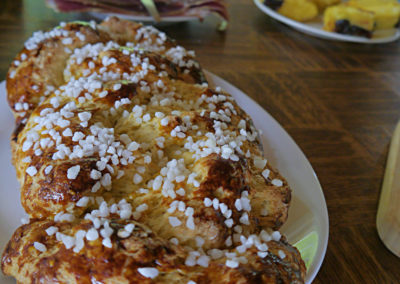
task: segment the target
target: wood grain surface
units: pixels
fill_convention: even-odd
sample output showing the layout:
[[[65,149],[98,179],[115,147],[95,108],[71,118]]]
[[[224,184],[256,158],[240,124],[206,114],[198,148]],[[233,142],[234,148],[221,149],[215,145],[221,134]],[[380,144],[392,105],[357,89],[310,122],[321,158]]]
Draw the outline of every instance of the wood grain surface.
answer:
[[[312,164],[321,182],[327,202],[330,220],[330,237],[326,258],[314,283],[400,283],[400,260],[386,249],[378,237],[375,222],[377,207],[390,138],[400,114],[400,42],[381,45],[363,45],[322,40],[299,33],[273,20],[258,10],[250,0],[230,0],[231,25],[226,33],[216,31],[216,20],[210,17],[202,23],[197,21],[164,26],[160,27],[187,48],[195,50],[203,67],[222,77],[243,90],[280,122],[302,149]],[[83,14],[57,14],[46,8],[41,0],[1,0],[0,5],[0,78],[4,78],[10,62],[33,31],[52,27],[62,20],[87,19]]]

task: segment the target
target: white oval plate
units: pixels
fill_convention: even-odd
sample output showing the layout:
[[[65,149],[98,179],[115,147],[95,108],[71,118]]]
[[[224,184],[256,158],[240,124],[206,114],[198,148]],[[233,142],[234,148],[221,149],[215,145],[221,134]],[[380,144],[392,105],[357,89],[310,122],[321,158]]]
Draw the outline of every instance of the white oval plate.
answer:
[[[266,156],[271,164],[279,170],[289,183],[293,191],[292,196],[292,202],[289,212],[289,218],[281,230],[287,237],[290,243],[295,244],[300,241],[311,237],[312,241],[298,247],[301,252],[305,254],[309,266],[306,277],[306,283],[311,283],[315,277],[322,263],[327,247],[329,226],[327,209],[323,193],[317,177],[310,164],[300,149],[285,131],[267,112],[240,90],[212,73],[205,71],[211,86],[219,86],[234,96],[237,102],[253,119],[256,127],[262,130],[262,140]],[[0,178],[1,182],[0,189],[0,250],[2,251],[16,228],[20,225],[20,219],[24,213],[19,200],[18,182],[15,177],[15,171],[11,163],[11,155],[9,143],[9,139],[14,126],[14,120],[6,101],[5,85],[3,81],[0,85],[0,119],[1,123],[0,134]],[[0,275],[0,283],[9,284],[16,283],[11,279]]]
[[[156,24],[165,23],[176,23],[190,21],[196,20],[199,18],[192,16],[179,16],[161,17],[161,21],[159,22],[155,22],[153,17],[149,16],[132,15],[113,13],[88,12],[88,14],[95,18],[99,20],[103,20],[110,16],[114,16],[118,17],[122,19],[130,20],[140,22]]]
[[[359,43],[372,44],[389,43],[398,40],[400,37],[400,29],[393,29],[375,32],[375,36],[371,39],[357,36],[345,35],[333,32],[324,31],[322,21],[314,22],[306,22],[304,23],[293,20],[280,14],[262,3],[262,0],[253,0],[257,7],[266,14],[272,18],[285,24],[297,30],[306,34],[324,39],[331,40],[351,42]]]

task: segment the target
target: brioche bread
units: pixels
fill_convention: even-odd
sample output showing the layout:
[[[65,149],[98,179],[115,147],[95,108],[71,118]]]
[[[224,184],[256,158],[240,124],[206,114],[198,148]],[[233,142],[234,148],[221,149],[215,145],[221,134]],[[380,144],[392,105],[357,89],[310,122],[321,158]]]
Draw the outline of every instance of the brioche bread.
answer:
[[[39,32],[29,39],[12,64],[7,77],[8,100],[17,124],[12,140],[13,161],[21,187],[21,203],[31,219],[15,232],[4,251],[1,262],[2,272],[16,278],[19,283],[304,283],[305,266],[297,249],[291,246],[278,230],[286,220],[291,194],[288,184],[263,156],[259,135],[250,118],[236,103],[232,97],[219,88],[211,89],[193,52],[185,49],[154,28],[112,17],[100,24],[79,22],[65,23],[47,33]]]

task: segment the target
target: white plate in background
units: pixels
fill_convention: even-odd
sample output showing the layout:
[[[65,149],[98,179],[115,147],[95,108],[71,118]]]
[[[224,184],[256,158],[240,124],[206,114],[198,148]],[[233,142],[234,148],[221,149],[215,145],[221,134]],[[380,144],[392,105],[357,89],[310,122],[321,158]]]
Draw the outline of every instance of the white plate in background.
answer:
[[[370,39],[363,37],[348,35],[341,34],[333,32],[330,32],[323,30],[323,25],[322,20],[318,21],[303,22],[299,22],[284,16],[263,4],[263,0],[253,0],[256,6],[263,12],[272,18],[289,26],[303,33],[320,38],[330,40],[352,42],[358,43],[373,44],[387,43],[395,41],[400,38],[400,29],[392,29],[388,30],[376,31],[374,37]]]
[[[262,140],[265,152],[269,162],[280,171],[282,175],[286,178],[292,189],[292,201],[287,222],[281,230],[287,237],[290,243],[294,244],[311,235],[314,241],[308,244],[308,251],[311,255],[309,261],[309,268],[306,275],[306,283],[311,283],[315,277],[322,263],[327,249],[329,225],[327,208],[322,190],[316,175],[307,159],[293,140],[278,123],[267,112],[240,90],[210,72],[205,73],[211,85],[221,87],[233,96],[237,102],[253,119],[255,126],[263,131]],[[18,183],[15,176],[15,171],[11,163],[11,155],[9,143],[9,139],[14,127],[14,120],[6,101],[5,85],[3,81],[0,85],[0,153],[1,157],[0,164],[0,249],[2,251],[16,228],[20,225],[20,219],[24,214],[19,198]],[[15,280],[7,278],[0,274],[0,284],[15,284]]]

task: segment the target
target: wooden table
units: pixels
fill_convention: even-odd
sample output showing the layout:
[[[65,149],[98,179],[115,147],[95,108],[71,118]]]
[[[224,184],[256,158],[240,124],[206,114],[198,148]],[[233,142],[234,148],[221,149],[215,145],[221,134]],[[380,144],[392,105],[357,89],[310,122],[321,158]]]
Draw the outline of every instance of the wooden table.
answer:
[[[378,201],[390,138],[395,125],[400,116],[400,69],[399,58],[400,46],[398,42],[382,45],[364,45],[326,41],[304,35],[276,22],[260,12],[249,0],[231,0],[230,12],[232,21],[229,29],[225,34],[215,31],[215,21],[209,18],[203,23],[195,22],[170,25],[161,28],[189,49],[195,50],[199,60],[205,68],[224,78],[244,91],[275,117],[296,141],[311,162],[321,182],[328,206],[330,221],[330,237],[326,258],[314,283],[400,283],[400,260],[388,251],[378,237],[375,222]],[[51,28],[61,20],[86,19],[80,14],[57,14],[45,7],[41,0],[1,0],[0,8],[0,78],[4,78],[9,64],[24,42],[34,30]]]

